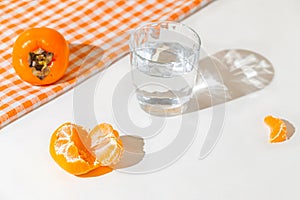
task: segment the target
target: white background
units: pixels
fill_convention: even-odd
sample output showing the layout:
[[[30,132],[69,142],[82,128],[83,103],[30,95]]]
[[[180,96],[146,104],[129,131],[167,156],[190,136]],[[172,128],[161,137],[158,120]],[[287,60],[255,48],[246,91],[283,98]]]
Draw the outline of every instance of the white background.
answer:
[[[260,91],[230,102],[226,103],[226,116],[223,129],[222,136],[213,152],[204,160],[198,160],[200,151],[211,116],[211,109],[199,111],[199,115],[202,123],[197,136],[192,145],[182,158],[166,169],[154,173],[137,175],[127,174],[115,171],[103,176],[83,179],[71,175],[59,168],[49,155],[48,147],[51,134],[62,123],[74,120],[73,113],[73,90],[67,93],[3,128],[0,135],[0,200],[34,199],[138,199],[182,199],[197,200],[202,199],[211,200],[224,199],[237,200],[270,199],[275,200],[300,198],[299,186],[300,174],[300,137],[298,129],[300,125],[299,108],[300,97],[299,93],[300,21],[300,2],[296,0],[281,1],[277,0],[219,0],[204,8],[183,22],[197,31],[202,39],[203,48],[210,54],[226,49],[238,48],[250,50],[262,54],[271,61],[275,70],[275,76],[270,85]],[[96,102],[97,120],[114,124],[111,106],[111,96],[119,78],[129,70],[129,57],[127,56],[111,66],[103,75],[103,88],[101,104]],[[296,129],[294,136],[287,142],[279,144],[268,144],[268,130],[263,121],[264,117],[270,114],[281,117],[291,122]],[[145,146],[151,150],[151,141]],[[88,84],[92,79],[80,85]]]

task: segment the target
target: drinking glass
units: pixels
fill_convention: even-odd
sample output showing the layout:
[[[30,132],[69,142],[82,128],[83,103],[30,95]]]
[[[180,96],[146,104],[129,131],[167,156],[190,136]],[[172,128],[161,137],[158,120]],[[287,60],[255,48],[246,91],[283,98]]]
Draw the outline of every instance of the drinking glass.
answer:
[[[131,35],[129,43],[131,52],[132,79],[136,92],[136,96],[141,107],[146,111],[152,114],[161,115],[170,115],[182,113],[186,109],[188,101],[190,100],[197,76],[201,41],[197,33],[186,25],[180,23],[168,21],[150,23],[143,25],[134,30]]]

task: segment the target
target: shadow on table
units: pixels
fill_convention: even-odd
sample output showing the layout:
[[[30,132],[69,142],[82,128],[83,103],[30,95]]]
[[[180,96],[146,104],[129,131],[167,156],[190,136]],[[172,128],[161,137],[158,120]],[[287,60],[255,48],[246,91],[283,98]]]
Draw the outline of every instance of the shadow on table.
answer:
[[[122,136],[120,137],[123,143],[124,148],[124,152],[122,158],[118,164],[113,168],[117,169],[120,169],[130,167],[137,164],[138,163],[143,159],[145,155],[144,146],[144,142],[143,138],[135,136],[125,135],[127,136]]]
[[[224,50],[216,53],[201,60],[199,64],[199,74],[195,88],[193,97],[188,104],[186,113],[192,112],[200,110],[236,99],[263,89],[271,82],[274,76],[274,70],[272,65],[266,58],[259,54],[251,51],[240,49],[233,49],[229,50]]]
[[[289,139],[294,135],[295,131],[295,127],[288,121],[284,119],[280,119],[285,123],[286,127],[287,133],[287,139]]]
[[[94,70],[98,67],[100,67],[99,65],[103,58],[105,51],[101,48],[100,47],[88,44],[82,44],[73,43],[69,44],[69,66],[65,74],[56,84],[65,83],[63,82],[77,81],[77,78],[82,76],[87,72],[93,70]]]

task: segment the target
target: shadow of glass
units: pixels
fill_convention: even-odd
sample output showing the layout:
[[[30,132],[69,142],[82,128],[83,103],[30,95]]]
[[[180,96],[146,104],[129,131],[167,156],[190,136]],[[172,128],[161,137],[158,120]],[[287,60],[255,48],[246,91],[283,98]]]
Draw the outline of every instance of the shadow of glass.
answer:
[[[56,83],[58,84],[66,82],[78,82],[78,79],[82,78],[88,75],[93,71],[97,72],[99,71],[103,56],[105,51],[101,48],[97,46],[86,44],[77,44],[71,43],[73,44],[69,44],[69,48],[70,52],[69,57],[69,66],[63,77]],[[99,68],[99,70],[94,69]]]
[[[274,69],[271,63],[264,57],[256,52],[240,49],[233,49],[229,50],[225,50],[218,52],[211,56],[205,57],[204,59],[200,60],[198,77],[196,85],[194,89],[194,94],[191,100],[190,100],[184,113],[192,112],[204,109],[216,105],[237,99],[265,88],[272,80],[274,76]]]
[[[140,162],[144,158],[145,154],[144,147],[144,142],[143,138],[135,136],[125,135],[127,136],[122,136],[120,137],[123,143],[124,148],[124,152],[122,157],[119,163],[112,168],[116,169],[121,169],[133,166]]]

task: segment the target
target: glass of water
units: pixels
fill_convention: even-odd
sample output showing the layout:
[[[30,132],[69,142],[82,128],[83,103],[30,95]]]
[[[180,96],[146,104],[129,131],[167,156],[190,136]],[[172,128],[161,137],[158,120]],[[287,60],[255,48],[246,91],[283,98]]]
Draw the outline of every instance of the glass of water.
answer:
[[[136,95],[139,103],[143,110],[154,115],[174,115],[182,113],[186,109],[188,101],[191,99],[193,89],[197,76],[199,59],[200,47],[201,43],[198,34],[193,30],[187,26],[176,22],[165,21],[163,22],[157,22],[146,24],[135,29],[131,35],[129,43],[131,52],[132,80],[136,90]]]

